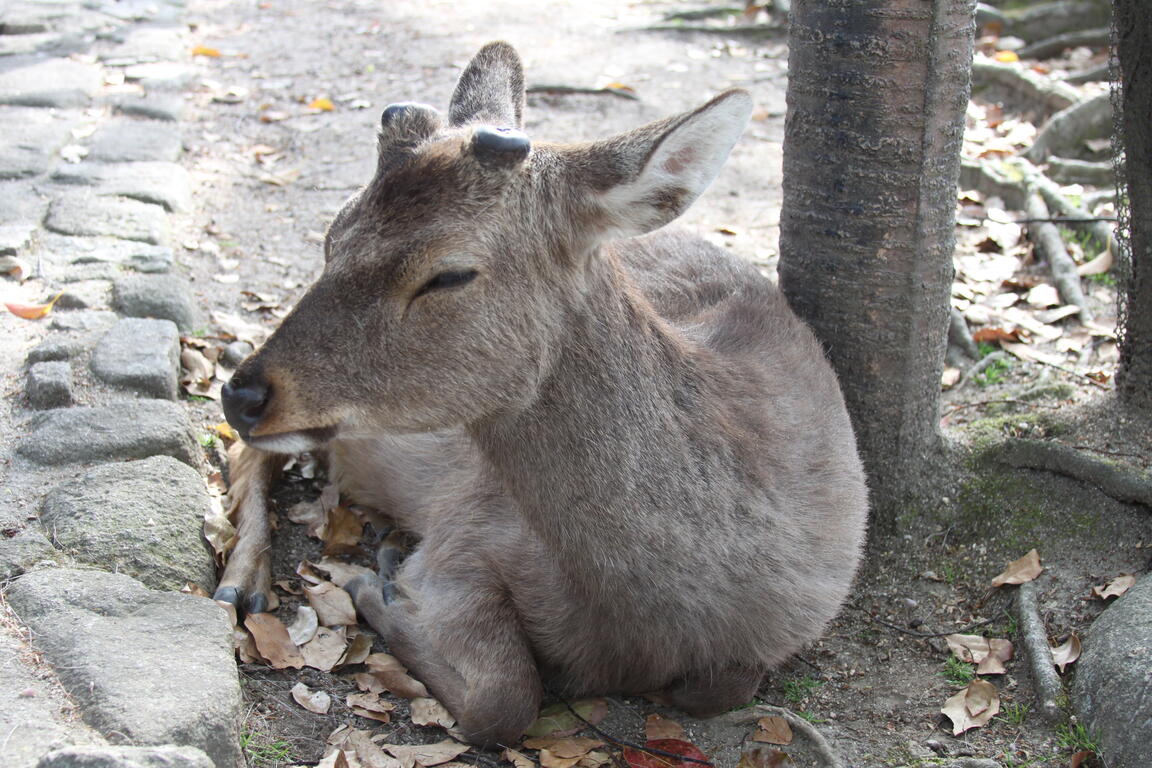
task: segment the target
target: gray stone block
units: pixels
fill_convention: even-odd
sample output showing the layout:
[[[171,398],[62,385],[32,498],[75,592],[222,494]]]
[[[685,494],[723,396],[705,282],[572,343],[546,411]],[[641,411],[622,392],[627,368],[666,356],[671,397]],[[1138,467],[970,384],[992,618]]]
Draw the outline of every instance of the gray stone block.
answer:
[[[121,320],[104,334],[94,350],[90,364],[91,371],[100,379],[113,386],[134,391],[149,397],[175,399],[178,393],[179,358],[180,350],[179,331],[172,321],[129,317]]]
[[[51,543],[37,526],[31,526],[8,538],[0,538],[0,581],[6,581],[21,574],[38,562],[54,557],[56,552]]]
[[[55,309],[68,310],[107,309],[111,306],[111,281],[107,279],[68,281],[68,286],[60,295]]]
[[[192,331],[199,322],[199,314],[187,282],[177,275],[157,274],[129,275],[118,278],[114,283],[114,305],[122,314],[132,317],[153,317],[174,321],[182,332]]]
[[[67,191],[51,202],[44,225],[48,230],[61,234],[77,236],[106,236],[158,245],[166,243],[170,236],[170,227],[167,215],[162,207],[122,197],[102,197],[89,190]]]
[[[1152,575],[1145,575],[1127,593],[1116,600],[1093,624],[1084,643],[1076,674],[1073,698],[1082,722],[1099,737],[1104,759],[1111,768],[1147,768],[1152,737]]]
[[[125,115],[163,121],[178,122],[183,119],[185,112],[185,101],[179,94],[149,94],[143,97],[135,96],[119,96],[111,101],[118,112]]]
[[[60,108],[72,108],[85,106],[104,84],[100,67],[63,58],[35,59],[31,57],[0,73],[0,104]]]
[[[177,403],[164,400],[131,400],[100,407],[76,407],[45,412],[35,419],[30,434],[17,445],[17,455],[37,463],[47,465],[146,458],[155,455],[171,456],[192,466],[199,466],[200,451],[185,409]]]
[[[157,121],[120,118],[111,120],[95,132],[90,141],[88,160],[102,162],[121,162],[150,161],[175,162],[182,151],[182,140],[180,130],[172,125]]]
[[[33,364],[28,369],[25,393],[31,407],[39,410],[66,407],[73,403],[71,366],[66,361],[48,361]]]
[[[36,229],[36,225],[31,223],[15,224],[0,225],[0,256],[10,255],[14,256],[22,254],[30,245],[32,234]]]
[[[150,588],[180,590],[188,581],[198,584],[211,594],[215,585],[215,567],[212,553],[201,535],[202,521],[211,508],[204,481],[196,470],[168,456],[157,456],[137,461],[100,465],[76,480],[54,488],[44,500],[39,520],[56,545],[80,562],[132,576]]]
[[[99,54],[99,58],[110,66],[123,66],[129,63],[143,63],[167,60],[173,57],[174,52],[183,51],[186,46],[183,37],[184,28],[177,26],[163,26],[151,24],[124,28],[120,44]]]
[[[99,571],[51,568],[26,573],[10,587],[6,597],[14,612],[32,629],[34,641],[79,706],[85,722],[101,732],[114,733],[137,745],[179,744],[200,748],[221,768],[241,768],[244,762],[238,741],[242,706],[232,647],[230,622],[224,610],[211,600],[177,593],[153,591],[128,576]]]
[[[215,768],[214,763],[202,750],[192,747],[169,746],[154,747],[96,746],[70,747],[44,755],[37,764],[35,768]]]
[[[195,75],[195,70],[187,64],[169,61],[151,62],[126,67],[124,71],[125,77],[128,81],[139,83],[151,91],[155,89],[164,90],[179,90],[189,83]]]
[[[119,196],[161,206],[170,211],[184,211],[190,207],[191,185],[187,171],[177,164],[162,162],[130,162],[109,164],[92,162],[59,167],[52,177],[54,181],[95,187],[96,194],[103,196]]]
[[[106,310],[77,310],[66,312],[54,312],[50,315],[51,319],[49,326],[52,330],[89,332],[106,330],[118,321],[116,313]]]
[[[35,176],[47,172],[55,159],[55,154],[69,139],[70,123],[42,110],[5,107],[0,107],[0,123],[4,128],[0,135],[0,180]]]
[[[47,361],[57,361],[68,360],[84,352],[87,347],[81,340],[72,338],[54,338],[50,337],[32,349],[26,357],[26,363],[30,365]]]
[[[104,237],[75,237],[46,232],[38,238],[42,251],[51,253],[58,262],[76,265],[105,265],[129,268],[140,271],[150,268],[154,271],[168,271],[173,261],[173,253],[170,247]],[[61,277],[67,281],[75,270],[69,270]]]

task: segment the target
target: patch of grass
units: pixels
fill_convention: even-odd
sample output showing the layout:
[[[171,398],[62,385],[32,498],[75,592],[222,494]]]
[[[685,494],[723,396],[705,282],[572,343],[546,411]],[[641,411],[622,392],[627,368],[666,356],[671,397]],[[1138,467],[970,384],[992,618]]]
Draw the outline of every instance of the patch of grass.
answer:
[[[982,358],[998,350],[998,346],[990,342],[982,341],[977,343],[977,348],[979,353]]]
[[[250,766],[278,765],[297,761],[292,746],[288,741],[274,739],[266,734],[258,731],[243,731],[240,738],[241,746]]]
[[[208,433],[201,433],[198,437],[198,441],[201,446],[205,448],[212,448],[216,446],[219,441],[215,435]]]
[[[190,394],[186,394],[185,396],[188,401],[195,402],[212,402],[211,398],[203,396]]]
[[[1116,277],[1112,274],[1107,272],[1087,276],[1089,280],[1094,283],[1111,287],[1116,287],[1117,283]]]
[[[815,690],[821,686],[823,682],[809,676],[805,676],[795,680],[791,680],[784,683],[783,688],[785,700],[795,703],[800,703],[805,699]]]
[[[1013,727],[1021,727],[1024,723],[1030,710],[1027,704],[1015,703],[1003,703],[1001,707],[1001,715],[995,718]]]
[[[1009,372],[1012,368],[1012,363],[1005,359],[999,359],[994,361],[972,378],[978,386],[985,387],[1003,382]]]
[[[945,662],[942,670],[940,674],[949,682],[957,686],[965,686],[975,679],[976,675],[973,667],[968,663],[960,660],[954,657],[949,657]]]
[[[1099,754],[1100,750],[1098,739],[1083,723],[1072,723],[1058,726],[1056,730],[1057,740],[1061,747],[1073,752],[1088,751]]]
[[[814,724],[821,724],[829,721],[826,719],[816,717],[813,713],[800,710],[796,712],[797,715],[807,721]]]

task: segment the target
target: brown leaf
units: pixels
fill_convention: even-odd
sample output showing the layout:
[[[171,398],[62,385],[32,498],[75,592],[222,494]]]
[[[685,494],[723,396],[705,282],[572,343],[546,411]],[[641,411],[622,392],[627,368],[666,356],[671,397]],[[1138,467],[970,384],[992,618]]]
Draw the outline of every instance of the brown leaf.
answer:
[[[319,584],[304,586],[305,595],[309,603],[316,611],[320,625],[327,626],[352,625],[357,624],[356,613],[349,593],[329,582],[323,582]]]
[[[516,768],[536,768],[536,762],[521,752],[507,747],[502,754],[503,759],[509,762]]]
[[[1095,753],[1089,750],[1081,750],[1071,756],[1069,768],[1081,768],[1088,759],[1096,757]]]
[[[411,719],[414,724],[421,726],[438,726],[451,729],[457,721],[440,702],[433,698],[425,697],[411,699],[410,705]]]
[[[988,723],[999,711],[999,697],[995,686],[984,680],[978,679],[972,681],[965,689],[950,697],[940,711],[953,722],[953,735],[958,735],[972,728],[980,727]]]
[[[307,535],[317,538],[322,538],[328,519],[327,513],[318,500],[300,501],[287,510],[286,516],[291,522],[305,525]],[[299,567],[296,573],[300,573]],[[303,562],[300,568],[304,567]]]
[[[654,713],[647,716],[645,724],[645,740],[666,739],[684,739],[685,735],[683,727],[675,721]]]
[[[736,768],[778,768],[791,761],[790,757],[782,751],[758,747],[742,753]]]
[[[611,762],[612,756],[607,752],[594,750],[582,757],[576,765],[579,768],[599,768]]]
[[[944,637],[954,656],[962,661],[978,663],[977,674],[1005,674],[1003,663],[1011,659],[1013,654],[1013,646],[1009,640],[990,638],[974,635],[953,634]]]
[[[326,573],[335,585],[342,588],[347,582],[360,575],[374,573],[371,569],[360,565],[344,562],[331,557],[324,557],[318,562],[309,564],[316,570]]]
[[[1031,306],[1038,309],[1044,309],[1060,305],[1059,295],[1055,287],[1046,283],[1041,283],[1030,290],[1025,297],[1026,302]]]
[[[355,714],[384,723],[390,722],[390,712],[396,707],[392,703],[382,700],[378,695],[370,693],[349,694],[346,698],[346,704]]]
[[[539,737],[525,740],[522,745],[527,749],[547,750],[557,757],[566,759],[575,758],[580,758],[592,750],[605,744],[602,740],[587,738],[561,738]]]
[[[324,555],[345,554],[353,553],[358,551],[364,523],[349,506],[338,505],[328,513],[328,524],[322,536],[325,542]]]
[[[345,742],[356,755],[364,768],[401,768],[401,762],[385,752],[377,744],[371,740],[371,732],[364,730],[352,728]]]
[[[298,606],[296,620],[287,628],[290,637],[297,646],[302,646],[314,638],[319,627],[317,615],[314,609],[309,606]]]
[[[300,647],[301,653],[307,666],[327,672],[337,665],[344,654],[347,646],[344,627],[335,630],[325,627],[319,627],[311,640]]]
[[[1093,588],[1092,593],[1095,597],[1106,600],[1110,598],[1122,595],[1135,585],[1137,578],[1133,575],[1122,574],[1105,585],[1097,586]]]
[[[302,682],[297,682],[291,690],[291,695],[295,701],[308,711],[318,714],[327,714],[331,706],[331,697],[324,691],[314,691],[310,689]]]
[[[1073,633],[1066,642],[1056,647],[1050,648],[1053,660],[1053,664],[1057,667],[1060,673],[1064,673],[1067,666],[1075,662],[1079,657],[1081,653],[1081,640]]]
[[[1015,329],[1008,330],[998,327],[990,327],[976,330],[972,334],[973,340],[977,342],[989,342],[987,343],[1010,341],[1019,341],[1020,337],[1020,333],[1019,329]]]
[[[754,741],[779,745],[789,745],[793,738],[792,730],[786,718],[777,716],[767,716],[758,719],[757,724],[758,728],[752,737]]]
[[[370,673],[376,678],[385,689],[397,696],[408,699],[427,698],[431,696],[423,684],[408,675],[405,667],[394,657],[385,653],[376,653],[368,656],[365,661]],[[356,680],[359,684],[359,675]]]
[[[414,768],[414,766],[436,766],[449,761],[469,750],[470,746],[448,739],[435,744],[427,745],[404,746],[384,744],[383,748],[399,760],[403,768]]]
[[[5,303],[5,307],[13,314],[24,319],[38,319],[43,317],[50,313],[55,304],[63,294],[63,290],[45,304],[37,305],[31,305],[19,303]]]
[[[553,737],[560,738],[573,735],[586,728],[589,723],[594,725],[600,722],[607,714],[607,701],[603,699],[592,699],[573,702],[570,707],[564,703],[553,704],[543,708],[537,719],[524,733],[529,737]]]
[[[1019,584],[1033,580],[1044,570],[1041,564],[1037,550],[1033,548],[1024,556],[1009,564],[1004,572],[994,578],[991,583],[995,588],[1006,584]]]
[[[371,651],[372,643],[372,638],[369,634],[360,633],[353,636],[344,654],[338,662],[336,666],[342,666],[362,663],[367,658]]]
[[[297,647],[292,641],[284,624],[271,613],[256,613],[247,615],[244,621],[244,625],[252,635],[257,648],[262,656],[267,659],[273,668],[280,669],[289,667],[299,669],[304,665],[304,660]]]

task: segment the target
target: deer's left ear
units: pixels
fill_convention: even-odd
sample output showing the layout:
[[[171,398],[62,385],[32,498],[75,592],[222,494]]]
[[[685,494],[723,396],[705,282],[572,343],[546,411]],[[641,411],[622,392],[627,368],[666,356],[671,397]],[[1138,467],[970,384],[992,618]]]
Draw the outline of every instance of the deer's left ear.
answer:
[[[598,202],[610,223],[610,235],[625,237],[646,233],[666,224],[681,214],[703,193],[716,177],[748,121],[752,107],[751,97],[743,90],[732,90],[721,94],[696,110],[593,145],[585,161],[593,165],[615,162],[625,177],[598,194]]]
[[[454,127],[478,123],[500,128],[520,128],[525,98],[522,64],[518,55],[509,43],[498,41],[487,44],[475,55],[462,74],[451,98],[449,110],[449,124]]]

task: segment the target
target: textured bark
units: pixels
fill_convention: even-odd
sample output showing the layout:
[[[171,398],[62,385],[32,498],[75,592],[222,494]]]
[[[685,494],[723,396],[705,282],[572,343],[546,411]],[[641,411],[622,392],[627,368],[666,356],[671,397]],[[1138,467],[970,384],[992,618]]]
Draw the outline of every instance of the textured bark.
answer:
[[[784,200],[781,223],[780,283],[790,302],[823,342],[840,377],[870,482],[877,523],[883,528],[893,521],[900,503],[923,475],[924,461],[938,450],[937,407],[949,319],[955,201],[964,113],[968,97],[973,35],[973,0],[804,0],[794,3],[791,25],[788,100],[784,157]]]
[[[1115,0],[1114,5],[1117,51],[1120,73],[1119,98],[1121,115],[1119,127],[1126,155],[1123,173],[1129,199],[1127,236],[1130,256],[1130,267],[1125,286],[1120,344],[1120,368],[1117,379],[1120,396],[1130,406],[1152,411],[1152,122],[1148,119],[1152,112],[1152,22],[1146,0]]]

